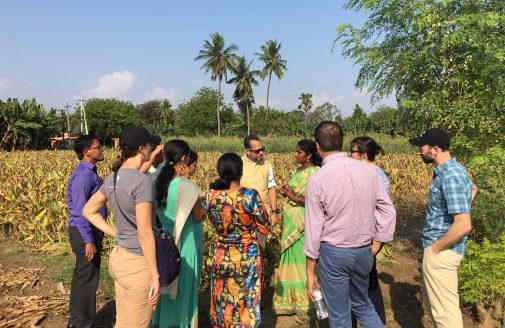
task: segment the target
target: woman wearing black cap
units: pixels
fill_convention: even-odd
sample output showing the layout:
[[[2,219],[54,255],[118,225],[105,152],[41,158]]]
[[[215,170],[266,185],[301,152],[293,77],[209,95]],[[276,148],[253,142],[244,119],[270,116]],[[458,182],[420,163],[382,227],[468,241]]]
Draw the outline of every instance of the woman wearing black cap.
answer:
[[[159,138],[150,134],[145,128],[138,126],[129,126],[124,128],[120,141],[121,155],[114,164],[111,173],[97,193],[93,195],[83,209],[83,214],[94,226],[115,238],[115,246],[110,255],[109,262],[109,272],[114,280],[116,297],[116,327],[149,327],[152,312],[158,301],[160,287],[153,227],[154,209],[154,199],[152,185],[150,178],[139,171],[143,163],[149,160],[154,144],[159,144]],[[110,226],[100,214],[99,209],[108,201],[114,217],[116,230]]]

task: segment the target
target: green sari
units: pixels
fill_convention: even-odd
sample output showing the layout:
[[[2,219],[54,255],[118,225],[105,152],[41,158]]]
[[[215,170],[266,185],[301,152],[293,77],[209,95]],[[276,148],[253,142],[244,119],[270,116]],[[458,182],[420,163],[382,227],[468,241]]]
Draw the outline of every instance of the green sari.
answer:
[[[278,269],[276,274],[277,282],[273,299],[273,305],[274,311],[278,314],[295,314],[303,316],[309,316],[310,301],[306,293],[306,257],[303,252],[304,242],[304,207],[297,204],[291,201],[287,201],[283,206],[283,229],[281,241],[281,255]],[[293,170],[288,184],[297,196],[304,195],[308,177],[312,175],[320,167],[310,167],[301,171]]]

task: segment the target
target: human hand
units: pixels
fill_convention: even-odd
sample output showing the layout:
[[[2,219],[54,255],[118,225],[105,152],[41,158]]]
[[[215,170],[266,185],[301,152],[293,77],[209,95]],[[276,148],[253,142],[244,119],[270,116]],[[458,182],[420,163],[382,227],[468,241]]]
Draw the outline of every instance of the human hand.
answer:
[[[372,255],[375,256],[378,254],[382,247],[382,243],[379,241],[373,240],[371,248]]]
[[[272,212],[270,216],[271,225],[274,226],[277,224],[278,220],[277,213]]]
[[[150,289],[148,303],[153,307],[153,311],[156,307],[159,299],[160,293],[160,289],[159,278],[157,277],[152,279],[150,286],[151,286]]]
[[[190,173],[189,168],[187,164],[183,162],[179,166],[179,173],[183,176],[188,179],[190,178]]]
[[[154,160],[155,157],[163,151],[163,149],[164,145],[162,144],[161,144],[157,146],[156,147],[151,153],[151,157],[150,155],[151,160]]]
[[[293,189],[287,186],[286,186],[284,190],[285,195],[289,200],[294,201],[295,198],[296,200],[296,195]]]
[[[314,286],[315,287],[319,289],[320,289],[320,287],[318,281],[317,275],[315,275],[312,271],[311,273],[307,272],[307,282],[306,286],[307,290],[307,295],[308,295],[310,300],[313,301],[314,301],[315,297],[313,293]]]
[[[438,244],[438,241],[435,241],[430,247],[431,250],[435,256],[439,254],[441,250]]]
[[[96,248],[95,244],[93,242],[91,243],[86,243],[85,246],[85,258],[89,261],[91,261],[94,257],[97,251]]]

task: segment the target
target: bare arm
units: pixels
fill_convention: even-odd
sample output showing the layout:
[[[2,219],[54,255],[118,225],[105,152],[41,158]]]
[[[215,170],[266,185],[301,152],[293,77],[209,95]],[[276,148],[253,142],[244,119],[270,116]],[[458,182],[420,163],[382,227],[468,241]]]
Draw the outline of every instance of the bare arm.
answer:
[[[158,300],[160,287],[159,282],[159,274],[157,265],[155,241],[152,226],[152,202],[143,202],[135,205],[138,238],[151,275],[151,286],[153,289],[153,295],[149,300],[149,305],[155,306]]]
[[[163,152],[163,144],[159,145],[151,152],[151,155],[148,161],[144,162],[140,168],[140,172],[144,173],[148,171],[155,159],[162,150]]]
[[[451,247],[460,241],[464,237],[469,234],[472,228],[471,217],[469,213],[462,213],[453,215],[454,221],[445,234],[439,239],[432,244],[432,249],[436,254]]]
[[[204,198],[203,193],[202,193],[197,200],[194,205],[192,211],[192,217],[193,221],[197,222],[201,222],[205,216],[206,212],[206,208],[202,207],[201,202]]]
[[[268,193],[269,197],[270,205],[272,212],[270,216],[272,225],[273,227],[277,222],[277,214],[273,212],[273,210],[277,209],[277,203],[276,188],[275,186],[268,189]]]
[[[83,209],[83,216],[92,224],[97,228],[102,231],[106,234],[115,238],[116,232],[105,220],[100,213],[100,209],[107,203],[107,198],[98,190],[87,202]]]
[[[472,203],[479,189],[475,184],[472,184],[471,193],[472,196],[471,197]]]

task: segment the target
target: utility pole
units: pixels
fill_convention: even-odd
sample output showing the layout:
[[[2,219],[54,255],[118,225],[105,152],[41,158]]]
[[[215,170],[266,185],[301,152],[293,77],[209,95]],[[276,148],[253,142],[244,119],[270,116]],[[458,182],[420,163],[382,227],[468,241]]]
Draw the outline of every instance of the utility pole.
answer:
[[[68,101],[65,106],[64,106],[66,110],[67,126],[67,131],[69,138],[70,136],[70,130],[69,113],[69,108],[71,107],[68,103]]]
[[[81,134],[88,134],[88,130],[86,117],[84,105],[85,100],[82,97],[78,100],[80,104],[81,128],[80,126],[81,131]]]
[[[61,109],[59,109],[59,110],[61,114],[62,133],[62,141],[64,144],[65,138],[65,119],[64,115],[65,111]]]

